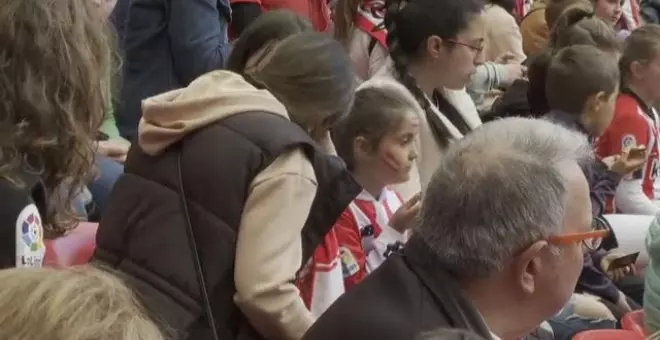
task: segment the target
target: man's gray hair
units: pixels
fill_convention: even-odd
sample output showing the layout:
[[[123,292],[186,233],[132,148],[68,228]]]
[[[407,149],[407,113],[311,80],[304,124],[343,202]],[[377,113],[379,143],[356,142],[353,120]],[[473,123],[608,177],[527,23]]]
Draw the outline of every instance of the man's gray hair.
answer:
[[[486,124],[449,146],[442,159],[425,192],[419,223],[418,233],[436,253],[443,267],[461,278],[483,278],[502,270],[505,264],[515,253],[537,241],[561,232],[567,204],[567,190],[565,179],[559,170],[569,162],[577,163],[581,168],[590,167],[593,162],[593,152],[586,136],[546,121],[522,118],[506,118]]]

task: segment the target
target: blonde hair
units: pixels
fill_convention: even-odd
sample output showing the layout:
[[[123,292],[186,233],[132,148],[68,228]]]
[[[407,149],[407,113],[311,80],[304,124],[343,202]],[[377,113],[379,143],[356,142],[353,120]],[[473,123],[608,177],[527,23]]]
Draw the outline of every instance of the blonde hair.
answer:
[[[4,270],[0,271],[0,305],[4,309],[0,316],[0,339],[36,340],[162,340],[163,337],[155,324],[147,317],[138,303],[133,293],[120,279],[105,271],[89,266],[64,269],[42,268],[25,268]]]

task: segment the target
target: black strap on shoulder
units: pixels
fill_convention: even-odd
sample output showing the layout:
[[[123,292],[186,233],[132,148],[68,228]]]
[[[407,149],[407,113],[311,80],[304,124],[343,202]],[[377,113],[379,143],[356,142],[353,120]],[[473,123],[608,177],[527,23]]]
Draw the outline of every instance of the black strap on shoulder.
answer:
[[[182,166],[182,148],[177,153],[177,164],[178,180],[179,184],[182,209],[184,214],[187,236],[193,259],[194,264],[203,304],[203,308],[206,315],[207,321],[213,336],[213,340],[219,340],[218,332],[216,327],[207,287],[203,273],[203,269],[200,258],[196,240],[192,227],[192,225],[188,208],[188,204],[183,183]]]

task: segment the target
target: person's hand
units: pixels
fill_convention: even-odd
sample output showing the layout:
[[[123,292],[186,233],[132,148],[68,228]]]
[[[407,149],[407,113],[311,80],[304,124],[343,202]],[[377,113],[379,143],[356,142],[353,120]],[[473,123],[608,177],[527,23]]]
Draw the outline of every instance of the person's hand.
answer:
[[[517,63],[511,63],[505,65],[506,71],[506,78],[505,85],[508,86],[510,85],[517,79],[525,78],[527,73],[527,67]]]
[[[625,175],[635,171],[642,167],[646,160],[646,156],[642,146],[637,148],[624,150],[620,155],[615,155],[604,158],[601,160],[604,164],[608,166],[609,170],[617,173],[621,175]]]
[[[105,156],[118,162],[124,163],[131,144],[129,142],[122,139],[111,139],[113,140],[101,141],[96,142],[97,151],[100,155]]]
[[[617,252],[612,252],[603,257],[601,261],[601,268],[606,274],[610,279],[616,282],[627,276],[633,276],[637,275],[637,267],[633,264],[624,267],[611,270],[608,268],[613,260],[622,256],[622,254]]]
[[[619,292],[619,297],[616,304],[624,313],[627,313],[632,311],[632,309],[627,301],[625,294],[620,291]]]
[[[409,229],[413,227],[413,222],[418,213],[420,209],[421,201],[421,195],[419,192],[401,206],[391,217],[389,225],[398,232],[402,233]]]

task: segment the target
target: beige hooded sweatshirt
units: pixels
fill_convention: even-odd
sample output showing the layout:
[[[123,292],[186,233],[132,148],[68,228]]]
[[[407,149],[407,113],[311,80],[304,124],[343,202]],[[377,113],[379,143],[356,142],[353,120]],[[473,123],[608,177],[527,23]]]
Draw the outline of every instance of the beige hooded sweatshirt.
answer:
[[[302,263],[302,250],[301,231],[307,219],[317,188],[315,173],[312,165],[300,148],[282,153],[276,160],[254,178],[250,185],[248,197],[245,204],[237,239],[234,277],[236,290],[235,301],[252,325],[265,337],[271,339],[300,339],[314,321],[299,295],[299,291],[293,283],[297,272]],[[147,154],[157,155],[188,134],[224,118],[250,111],[266,111],[288,118],[286,109],[269,91],[257,89],[248,83],[239,75],[226,71],[217,71],[206,74],[194,81],[186,88],[165,93],[143,101],[143,116],[139,126],[139,145]],[[209,178],[200,180],[212,181],[217,179]]]

